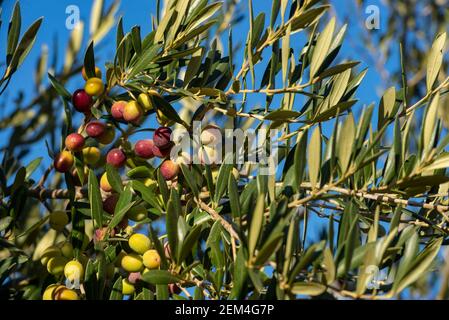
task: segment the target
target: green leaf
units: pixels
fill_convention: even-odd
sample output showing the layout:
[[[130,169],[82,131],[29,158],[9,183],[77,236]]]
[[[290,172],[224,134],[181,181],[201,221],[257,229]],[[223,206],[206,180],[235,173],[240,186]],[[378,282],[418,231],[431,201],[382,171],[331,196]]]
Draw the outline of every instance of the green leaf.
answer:
[[[205,174],[204,174],[208,190],[212,199],[214,198],[215,194],[215,189],[214,178],[213,180],[211,165],[207,165],[207,164],[203,167],[205,167]]]
[[[5,217],[0,219],[0,232],[1,232],[8,228],[13,220],[13,218],[9,216]],[[16,237],[19,238],[27,233],[25,233],[18,236]],[[43,219],[41,220],[45,223],[47,220],[48,219]],[[42,222],[37,222],[40,223]],[[34,228],[33,229],[34,231]]]
[[[255,262],[254,261],[255,266],[263,267],[266,262],[279,248],[282,243],[283,237],[284,237],[284,233],[282,232],[277,233],[277,234],[270,236],[270,238],[262,247],[257,254]]]
[[[202,229],[202,225],[197,225],[191,229],[185,238],[179,251],[178,260],[180,262],[184,262],[188,255],[192,250],[192,248],[196,245],[198,245],[198,240],[201,234]]]
[[[423,168],[423,171],[427,171],[436,170],[440,169],[449,168],[449,153],[443,153],[437,157],[432,163]]]
[[[152,170],[151,169],[145,166],[139,166],[135,168],[129,170],[126,175],[131,179],[139,179],[152,178],[153,174]]]
[[[218,289],[222,287],[224,278],[225,271],[229,267],[226,265],[224,253],[220,247],[220,244],[216,244],[211,246],[210,245],[210,249],[208,249],[209,256],[211,261],[212,261],[213,266],[217,266],[216,267],[213,273],[211,272],[212,281],[214,288]]]
[[[49,218],[49,215],[47,215],[27,229],[27,230],[20,234],[16,236],[16,238],[20,238],[28,235],[37,230],[45,224]],[[13,218],[8,216],[2,219],[0,219],[0,231],[2,231],[8,227],[8,222],[12,222]]]
[[[382,184],[389,184],[392,180],[396,178],[397,173],[400,168],[399,167],[402,162],[402,157],[401,153],[402,149],[401,130],[398,118],[396,118],[394,125],[393,141],[393,145],[388,156],[387,162],[385,166],[385,170],[383,176]]]
[[[72,116],[70,108],[67,100],[61,97],[62,103],[63,103],[64,113],[64,124],[61,128],[62,132],[61,133],[63,137],[64,137],[68,136],[72,131],[73,133],[73,127]],[[61,149],[65,147],[64,143],[61,139]]]
[[[168,8],[165,11],[164,15],[157,28],[154,40],[156,44],[157,43],[164,41],[164,35],[176,9],[172,8]]]
[[[206,6],[196,15],[195,20],[194,18],[189,26],[189,29],[191,29],[201,25],[204,22],[213,16],[217,11],[221,9],[223,2],[216,2]]]
[[[102,222],[103,217],[102,200],[100,191],[97,178],[94,172],[90,168],[88,179],[88,189],[89,199],[91,210],[91,215],[94,222],[95,228],[101,228],[103,225],[103,220]]]
[[[427,92],[431,92],[440,71],[443,60],[443,52],[446,40],[446,32],[445,32],[438,35],[434,41],[428,57],[427,68],[427,76],[426,80],[427,88]]]
[[[156,285],[156,296],[157,300],[160,300],[165,301],[169,299],[169,295],[168,286],[164,284],[160,285]]]
[[[249,233],[248,239],[248,243],[250,258],[254,255],[258,240],[263,228],[264,211],[265,207],[265,193],[260,193],[257,198],[256,205],[253,212]]]
[[[168,267],[167,259],[165,255],[165,251],[163,246],[158,236],[157,232],[152,228],[151,223],[148,228],[149,229],[149,233],[154,247],[157,251],[159,254],[161,258],[161,268],[163,269],[167,269]]]
[[[160,285],[166,285],[180,282],[181,278],[177,276],[166,270],[150,270],[148,271],[142,275],[142,281],[152,284]]]
[[[113,190],[119,193],[123,191],[123,185],[119,174],[117,169],[109,164],[106,164],[106,169],[107,179],[110,185],[112,186]]]
[[[23,62],[33,46],[36,39],[37,33],[41,25],[43,18],[40,18],[33,23],[24,34],[12,56],[11,61],[6,71],[5,78],[9,77]]]
[[[194,79],[198,77],[198,72],[200,69],[203,56],[205,51],[203,47],[201,47],[201,50],[198,50],[193,53],[186,70],[184,78],[184,86],[187,87],[190,82]]]
[[[358,100],[348,100],[350,101],[346,101],[336,104],[338,105],[333,106],[317,115],[313,120],[314,123],[318,123],[323,122],[343,113],[354,105],[357,101]]]
[[[328,246],[324,251],[323,254],[323,261],[322,265],[325,270],[325,275],[327,284],[329,285],[333,283],[335,279],[336,273],[336,269],[334,259],[331,251]]]
[[[231,209],[232,216],[235,218],[241,217],[241,210],[240,206],[239,197],[238,185],[235,179],[233,174],[229,174],[228,185],[228,192]]]
[[[217,204],[222,197],[223,197],[226,192],[226,191],[228,184],[229,176],[232,175],[232,171],[233,165],[231,164],[227,164],[227,160],[225,159],[224,163],[220,167],[218,175],[216,185],[215,196],[214,200]]]
[[[142,53],[136,61],[132,68],[129,72],[128,77],[128,79],[132,79],[137,75],[142,72],[146,70],[153,60],[157,55],[160,50],[161,46],[156,44],[156,45],[151,46],[143,51]]]
[[[307,160],[306,158],[307,146],[307,135],[308,131],[304,130],[298,134],[298,142],[295,149],[294,160],[295,180],[297,188],[299,189],[304,178],[304,174]]]
[[[337,248],[342,249],[348,243],[348,239],[352,236],[351,231],[356,226],[358,219],[358,208],[354,201],[349,201],[345,203],[344,209],[339,225],[337,241]],[[336,257],[339,257],[338,253]]]
[[[280,6],[280,0],[273,0],[272,3],[271,11],[270,24],[271,29],[274,29],[274,26],[276,22],[277,18],[279,14]]]
[[[141,300],[149,301],[150,300],[154,300],[154,295],[153,291],[150,290],[146,288],[143,288],[141,293],[139,295],[141,296]],[[137,297],[136,300],[138,300]]]
[[[84,59],[84,66],[85,72],[88,78],[94,77],[96,76],[95,69],[95,61],[94,48],[94,44],[92,40],[89,45],[86,51]]]
[[[173,45],[174,48],[176,48],[200,35],[212,27],[218,21],[214,20],[211,20],[194,29],[190,29],[183,33],[183,35],[176,40]]]
[[[246,44],[246,49],[247,63],[248,63],[251,76],[251,80],[253,88],[254,90],[255,86],[255,71],[254,66],[253,49],[252,44],[254,37],[255,39],[254,20],[254,12],[253,7],[252,0],[248,0],[249,21],[249,25],[248,36]]]
[[[125,64],[124,60],[125,52],[124,44],[122,44],[122,40],[124,39],[123,20],[123,18],[120,18],[118,24],[117,23],[116,41],[117,59],[120,66],[123,70]]]
[[[190,227],[183,216],[179,216],[178,219],[177,225],[178,237],[178,244],[179,244],[178,248],[180,248],[180,246],[183,242],[187,234],[190,229]]]
[[[6,63],[9,64],[19,41],[21,25],[21,15],[20,4],[18,0],[15,4],[11,17],[8,29],[7,48],[6,52],[7,56]]]
[[[169,199],[170,196],[169,191],[166,180],[165,180],[160,171],[160,167],[157,171],[157,179],[158,183],[159,191],[163,198],[164,203],[167,203]]]
[[[346,215],[352,215],[351,219],[352,219],[348,234],[346,236],[344,247],[344,264],[345,272],[346,274],[350,270],[354,253],[354,249],[357,247],[358,235],[358,220],[357,215],[352,212],[345,212]]]
[[[349,69],[339,74],[334,78],[332,89],[329,95],[329,107],[332,107],[338,104],[346,91],[349,81],[349,79],[351,75],[351,70]]]
[[[199,198],[199,191],[196,180],[193,174],[190,170],[186,165],[182,163],[180,166],[185,179],[189,187],[193,193],[195,197]]]
[[[411,238],[406,241],[403,256],[396,274],[396,279],[400,279],[409,271],[412,264],[413,264],[416,257],[418,253],[419,247],[419,236],[416,228],[411,228],[409,229],[415,232],[410,232]]]
[[[424,121],[422,136],[422,142],[424,158],[427,158],[428,153],[433,149],[434,144],[432,140],[436,127],[439,108],[440,95],[438,92],[433,98],[427,110]]]
[[[343,63],[327,69],[320,73],[317,77],[320,79],[324,79],[333,75],[342,73],[343,72],[349,69],[351,69],[361,63],[357,61],[353,61],[349,62]]]
[[[215,221],[212,226],[206,241],[206,248],[211,248],[209,255],[211,259],[213,264],[222,270],[224,269],[225,265],[225,260],[224,255],[223,248],[221,244],[222,236],[224,229],[220,221]]]
[[[43,159],[43,157],[39,157],[30,162],[26,168],[26,173],[25,180],[28,180],[30,177],[35,171],[39,166]]]
[[[277,110],[270,113],[264,117],[265,120],[276,121],[281,121],[294,119],[298,118],[301,114],[301,113],[296,111],[290,110]]]
[[[166,101],[162,96],[156,95],[152,95],[151,98],[152,99],[154,104],[158,109],[162,111],[163,114],[171,120],[172,120],[180,124],[184,124],[183,120],[180,117],[177,111],[173,108],[171,104]]]
[[[414,226],[409,226],[401,230],[399,239],[395,244],[396,246],[401,247],[403,246],[410,241],[411,241],[413,235],[417,233],[418,233],[418,227]]]
[[[284,262],[283,269],[282,273],[286,280],[287,280],[289,272],[291,268],[292,262],[296,260],[295,256],[295,252],[301,247],[300,240],[300,221],[302,218],[298,215],[294,215],[284,220],[286,225],[289,225],[282,228],[288,229],[285,239],[283,252]],[[285,205],[276,207],[277,215],[282,214],[282,211],[285,210]],[[286,206],[286,201],[283,201]],[[285,229],[283,232],[285,233]]]
[[[355,92],[360,85],[366,75],[368,71],[368,69],[364,69],[363,71],[353,77],[350,81],[348,85],[347,92],[344,98],[343,97],[344,100],[348,99],[352,99],[352,97]]]
[[[368,133],[368,129],[370,128],[370,124],[372,119],[372,115],[374,110],[374,104],[372,104],[365,108],[364,109],[362,115],[359,121],[359,124],[357,130],[357,137],[356,141],[355,150],[359,150],[362,146]]]
[[[364,253],[363,261],[360,259],[356,259],[358,258],[357,253],[357,249],[354,253],[353,265],[351,265],[351,268],[355,268],[354,264],[354,260],[359,260],[357,264],[361,264],[358,275],[357,282],[357,288],[356,290],[357,294],[362,295],[366,290],[366,288],[371,281],[375,280],[376,272],[379,270],[378,266],[379,262],[376,256],[376,247],[375,242],[371,242],[364,246],[363,255]],[[380,242],[376,242],[379,244]]]
[[[310,9],[292,18],[291,22],[292,28],[292,33],[297,32],[312,25],[317,21],[320,19],[320,18],[324,13],[330,7],[329,5],[325,5],[323,6],[322,6]]]
[[[97,31],[101,24],[102,17],[104,8],[104,0],[95,0],[92,5],[90,19],[90,26],[89,30],[92,35]]]
[[[86,235],[85,234],[85,217],[77,211],[77,207],[73,206],[71,210],[72,222],[71,239],[71,243],[74,249],[74,257],[79,259],[83,246]]]
[[[140,55],[142,51],[142,43],[140,33],[140,27],[138,26],[136,26],[132,28],[131,33],[131,38],[133,46],[134,49],[137,55]]]
[[[52,85],[55,89],[57,93],[65,99],[65,100],[70,101],[72,96],[68,90],[52,75],[49,73],[48,72],[48,76]]]
[[[99,43],[112,28],[115,24],[115,15],[119,7],[120,1],[116,0],[105,10],[101,9],[99,12],[100,16],[99,24],[91,34],[91,38],[95,43]],[[103,13],[104,10],[104,15]]]
[[[341,114],[344,110],[335,109],[336,105],[337,107],[347,89],[349,79],[351,74],[351,70],[346,70],[346,71],[334,77],[334,78],[331,90],[329,94],[323,101],[317,109],[316,114],[316,118],[320,115],[326,114],[330,110],[335,110],[335,112],[340,111]],[[323,117],[322,120],[326,120]]]
[[[114,213],[113,217],[110,222],[108,228],[112,229],[116,226],[122,221],[126,214],[132,207],[135,203],[131,202],[132,198],[132,193],[131,186],[127,185],[124,190],[124,191],[120,193],[120,196],[117,202]]]
[[[287,28],[286,33],[282,40],[282,77],[284,85],[285,86],[287,86],[286,80],[287,80],[288,65],[289,61],[290,51],[290,44],[291,28],[291,24],[289,24]]]
[[[66,73],[70,72],[81,48],[83,37],[84,27],[84,23],[81,21],[76,24],[71,33],[68,42],[65,55],[63,72]]]
[[[115,282],[112,289],[109,299],[110,300],[119,300],[117,301],[123,300],[122,287],[122,280],[123,280],[121,276],[119,276]]]
[[[323,294],[326,290],[326,286],[322,284],[316,283],[296,282],[298,283],[294,283],[291,289],[292,293],[297,295],[316,296]]]
[[[182,1],[177,1],[176,6],[176,13],[175,17],[176,19],[171,24],[170,32],[168,33],[167,34],[166,43],[171,44],[173,40],[177,35],[179,31],[181,25],[186,17],[187,10],[190,4],[190,1],[184,0],[180,0]]]
[[[89,259],[86,266],[85,271],[84,281],[83,285],[86,293],[86,299],[90,300],[93,299],[98,299],[98,284],[97,275],[96,277],[97,270],[95,262],[93,260]]]
[[[426,246],[414,260],[412,264],[410,265],[409,270],[406,275],[399,280],[394,283],[392,290],[393,293],[396,294],[400,292],[422,277],[424,272],[429,268],[437,255],[441,247],[444,238],[437,238],[439,239],[432,240],[428,246]]]
[[[317,39],[316,45],[314,49],[313,54],[311,61],[310,68],[310,79],[314,79],[315,75],[316,75],[328,54],[330,46],[332,42],[332,39],[335,27],[336,20],[334,16],[320,34]]]
[[[180,209],[180,200],[176,191],[172,188],[170,199],[167,204],[166,225],[166,229],[168,241],[173,257],[177,258],[178,255],[176,254],[178,250],[177,246],[178,242],[178,219],[181,214]]]
[[[172,54],[166,55],[162,57],[155,59],[155,63],[162,63],[180,60],[180,59],[194,54],[198,51],[200,51],[204,49],[201,47],[195,47],[197,48],[193,48],[181,51],[176,52]]]
[[[241,299],[245,295],[246,283],[248,275],[248,269],[246,266],[245,248],[242,245],[237,252],[237,257],[233,265],[233,270],[232,274],[233,284],[230,295],[230,299]]]
[[[432,175],[426,176],[428,175],[424,176],[420,176],[400,183],[398,183],[398,187],[402,189],[417,187],[428,186],[438,186],[445,183],[449,182],[449,177],[442,175]]]
[[[281,23],[284,24],[285,22],[285,14],[288,3],[288,0],[281,0],[280,10],[281,16]]]
[[[380,106],[379,108],[378,131],[385,124],[387,120],[394,116],[393,112],[396,101],[396,91],[394,87],[390,87],[390,88],[386,90],[381,100]]]
[[[352,150],[355,139],[355,120],[351,112],[346,119],[340,131],[339,136],[337,148],[338,155],[340,162],[342,174],[345,174],[349,166],[352,153]]]
[[[365,159],[372,151],[378,144],[378,143],[383,136],[388,126],[386,123],[378,132],[377,131],[374,135],[370,140],[368,145],[366,148],[362,149],[362,151],[358,156],[355,162],[356,162],[358,168],[360,168],[360,165]]]
[[[265,288],[264,282],[263,282],[265,278],[265,274],[260,271],[261,270],[255,269],[248,269],[247,273],[248,273],[250,279],[254,287],[254,291],[259,295],[262,293]]]
[[[14,196],[17,192],[21,186],[22,187],[24,185],[26,176],[26,169],[23,167],[22,167],[18,170],[13,183],[10,189],[10,194]]]
[[[146,187],[142,182],[136,180],[132,180],[132,188],[136,191],[138,191],[141,195],[143,200],[159,211],[162,211],[162,209],[157,196],[151,189],[151,188]]]
[[[309,171],[310,181],[314,189],[318,183],[319,174],[321,166],[322,150],[321,131],[319,126],[317,126],[314,131],[312,135],[308,149],[308,157],[307,159]]]

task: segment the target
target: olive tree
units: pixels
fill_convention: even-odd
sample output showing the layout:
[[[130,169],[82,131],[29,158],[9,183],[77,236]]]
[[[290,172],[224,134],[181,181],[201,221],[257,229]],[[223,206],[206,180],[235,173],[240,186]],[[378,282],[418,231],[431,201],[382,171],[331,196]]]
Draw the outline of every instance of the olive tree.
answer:
[[[37,63],[36,86],[40,91],[29,105],[21,105],[1,122],[1,130],[12,129],[11,140],[5,145],[0,175],[1,208],[0,215],[0,280],[2,296],[19,299],[69,300],[78,299],[242,299],[295,299],[307,297],[369,299],[397,298],[420,282],[432,288],[428,275],[439,276],[434,270],[448,232],[449,153],[445,109],[449,84],[444,60],[447,24],[435,31],[427,48],[411,58],[406,27],[397,38],[399,66],[391,87],[385,90],[378,103],[368,104],[358,92],[368,70],[360,70],[359,62],[340,55],[348,26],[339,23],[330,2],[317,0],[272,0],[268,11],[255,14],[252,1],[169,0],[156,3],[156,12],[151,21],[152,31],[145,36],[138,25],[125,31],[122,18],[116,19],[117,1],[105,10],[102,0],[93,2],[88,47],[81,53],[84,26],[81,22],[71,33],[62,70],[47,67],[47,49]],[[33,24],[20,39],[20,6],[15,6],[8,31],[6,70],[0,83],[4,88],[31,48],[42,20]],[[96,64],[97,45],[113,27],[116,35],[115,52],[102,67]],[[22,159],[29,145],[46,140],[39,157],[24,165]],[[233,28],[244,19],[250,25],[243,44],[236,43]],[[72,93],[66,89],[68,82],[85,78],[85,87]],[[37,180],[34,172],[45,163],[51,163]],[[441,8],[438,4],[432,9],[437,15]],[[317,220],[325,229],[318,233]],[[49,86],[42,85],[47,74]]]

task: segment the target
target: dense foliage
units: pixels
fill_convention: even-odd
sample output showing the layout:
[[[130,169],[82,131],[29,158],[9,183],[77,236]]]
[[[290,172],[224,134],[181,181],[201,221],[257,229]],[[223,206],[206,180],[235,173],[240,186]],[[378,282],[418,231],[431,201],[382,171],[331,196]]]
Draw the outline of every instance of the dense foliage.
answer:
[[[439,298],[446,298],[449,273],[438,261],[449,234],[449,178],[445,170],[449,167],[447,116],[449,78],[444,60],[447,20],[440,5],[430,3],[434,30],[427,47],[407,50],[421,40],[406,27],[400,35],[379,32],[367,49],[382,43],[384,57],[397,49],[399,70],[388,70],[395,84],[384,92],[378,104],[364,105],[357,92],[368,70],[359,70],[359,63],[339,56],[348,26],[339,24],[326,0],[273,0],[269,12],[255,15],[251,0],[247,1],[248,15],[238,16],[242,5],[237,1],[179,0],[157,1],[157,12],[152,21],[153,32],[143,35],[139,26],[124,31],[122,18],[116,21],[117,1],[105,10],[103,1],[93,1],[88,48],[81,54],[84,26],[82,22],[71,32],[63,67],[47,66],[48,48],[39,59],[35,77],[38,95],[26,106],[18,99],[16,111],[0,122],[0,129],[9,132],[11,139],[4,145],[0,176],[0,290],[2,298],[61,300],[88,299],[237,299],[358,298],[371,299],[400,297],[405,290],[432,290],[437,268],[442,268]],[[0,81],[1,92],[15,89],[7,85],[31,50],[42,20],[35,21],[21,37],[21,7],[16,3],[9,22],[4,75]],[[263,133],[262,145],[256,145],[248,138],[229,153],[218,154],[227,129]],[[96,64],[96,46],[113,27],[116,34],[115,53],[103,67]],[[267,173],[265,161],[240,163],[240,151],[247,159],[263,150],[271,150],[277,149],[275,171]],[[250,28],[242,49],[233,40],[232,26],[247,18]],[[391,0],[391,28],[402,18],[412,22],[413,13]],[[29,146],[44,140],[46,144],[38,158],[25,165],[21,162]],[[178,153],[179,141],[170,133],[182,131],[196,148]],[[71,93],[66,89],[68,81],[84,77],[85,87]],[[36,182],[32,176],[50,158],[51,164]],[[316,233],[318,219],[327,226],[317,237]],[[264,105],[255,106],[251,96],[263,97]],[[135,142],[135,135],[147,137]],[[48,73],[49,87],[43,86]]]

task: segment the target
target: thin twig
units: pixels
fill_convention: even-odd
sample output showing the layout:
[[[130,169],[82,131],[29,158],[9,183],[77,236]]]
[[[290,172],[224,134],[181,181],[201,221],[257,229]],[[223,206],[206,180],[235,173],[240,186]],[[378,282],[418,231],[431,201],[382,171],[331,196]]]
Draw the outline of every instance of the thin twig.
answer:
[[[405,115],[409,115],[411,112],[419,107],[424,103],[432,96],[447,86],[449,86],[449,77],[448,77],[435,89],[434,90],[429,92],[421,99],[413,105],[411,106],[402,113],[401,116]]]
[[[65,189],[51,189],[41,188],[37,187],[39,188],[35,188],[28,191],[28,195],[37,199],[39,199],[42,201],[48,199],[68,199],[70,196],[69,190]],[[79,187],[75,187],[75,198],[77,199],[81,199],[87,196],[87,190],[83,189]]]
[[[240,239],[238,235],[231,225],[224,219],[220,216],[221,215],[202,201],[200,200],[196,200],[197,204],[205,211],[215,220],[220,222],[223,227],[228,231],[232,238],[236,239],[236,240],[240,241]]]
[[[328,191],[332,191],[347,195],[353,196],[362,197],[366,199],[373,200],[386,203],[392,203],[400,205],[416,207],[432,210],[435,210],[443,214],[443,215],[449,223],[449,218],[446,214],[449,210],[449,206],[430,204],[432,203],[423,203],[404,199],[396,198],[392,197],[389,195],[378,193],[373,194],[365,191],[360,191],[347,189],[333,185],[326,185],[322,188]],[[303,199],[297,200],[291,203],[291,206],[297,206],[303,204]],[[312,183],[302,183],[300,187],[305,188],[312,189]]]
[[[44,184],[47,179],[53,168],[53,164],[51,164],[46,170],[43,175],[39,181],[37,187],[38,185],[38,189],[39,188],[43,187]]]

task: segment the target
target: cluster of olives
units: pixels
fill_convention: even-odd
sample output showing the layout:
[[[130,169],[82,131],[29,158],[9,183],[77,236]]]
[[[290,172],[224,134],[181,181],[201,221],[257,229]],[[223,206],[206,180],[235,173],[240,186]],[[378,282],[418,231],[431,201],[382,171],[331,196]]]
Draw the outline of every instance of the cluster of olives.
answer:
[[[62,242],[62,243],[48,247],[42,254],[40,258],[41,263],[47,270],[49,274],[53,275],[56,279],[60,279],[64,277],[71,282],[81,282],[84,276],[84,270],[88,260],[86,256],[82,255],[79,261],[74,259],[73,248],[69,242]],[[43,300],[78,300],[79,298],[78,292],[63,285],[59,284],[52,284],[47,287],[43,294]]]
[[[100,164],[101,152],[98,147],[86,145],[86,140],[90,138],[102,145],[108,145],[114,142],[115,136],[115,129],[113,124],[103,122],[99,120],[91,120],[77,132],[71,133],[65,138],[65,149],[54,158],[54,168],[61,173],[69,172],[73,167],[75,161],[74,153],[81,153],[85,165],[96,166]],[[154,133],[154,140],[142,140],[135,143],[134,154],[127,154],[121,147],[113,148],[106,153],[105,162],[117,168],[125,166],[129,157],[138,157],[142,159],[149,159],[156,157],[164,159],[169,156],[172,145],[170,140],[171,130],[168,126],[163,126]],[[154,109],[151,96],[160,95],[156,91],[151,90],[146,93],[141,93],[136,100],[114,102],[110,110],[110,115],[119,122],[124,122],[134,124],[139,124],[145,113]],[[95,77],[88,78],[84,69],[82,74],[86,81],[84,89],[77,89],[72,96],[72,103],[76,111],[83,113],[90,120],[91,112],[95,99],[102,99],[105,94],[105,86],[101,79],[101,70],[96,66],[95,71]],[[168,180],[176,178],[180,168],[170,160],[164,160],[161,166],[162,175]],[[157,110],[157,120],[164,125],[171,125],[170,120]],[[77,174],[72,172],[75,179]]]
[[[54,169],[62,173],[70,173],[76,185],[83,186],[87,181],[81,181],[74,167],[75,155],[83,161],[86,176],[88,166],[98,168],[106,163],[118,169],[126,166],[133,168],[135,164],[155,158],[161,159],[159,170],[165,180],[175,182],[180,172],[180,160],[172,161],[171,152],[175,144],[171,141],[172,131],[169,127],[174,123],[153,105],[155,96],[160,97],[158,92],[151,90],[129,101],[116,101],[111,104],[109,121],[92,119],[92,108],[98,99],[104,99],[108,91],[101,79],[101,70],[96,67],[94,77],[88,77],[83,68],[83,77],[85,81],[85,87],[74,92],[72,98],[73,107],[79,112],[85,114],[85,124],[76,132],[70,133],[65,140],[65,149],[54,158]],[[126,275],[122,283],[122,294],[133,295],[138,288],[138,284],[144,274],[150,270],[160,268],[161,258],[148,237],[142,234],[134,233],[132,228],[128,226],[128,221],[140,222],[148,217],[148,210],[144,204],[135,204],[127,213],[117,227],[111,230],[105,226],[95,230],[93,237],[94,242],[102,241],[124,230],[125,238],[129,236],[127,250],[119,253],[114,262],[109,263],[107,267],[108,279],[112,279],[117,268]],[[72,246],[67,242],[62,245],[51,246],[42,253],[41,261],[49,273],[61,282],[64,278],[71,281],[76,278],[82,281],[88,258],[83,254],[75,261]],[[116,137],[115,126],[119,123],[138,125],[142,122],[144,115],[156,108],[156,117],[161,126],[155,130],[152,139],[139,140],[133,146],[121,145],[122,141],[111,147],[103,158],[100,149],[94,145],[106,146],[113,144]],[[200,162],[215,165],[219,162],[218,152],[215,147],[222,137],[219,127],[208,125],[201,135],[202,147],[199,154]],[[103,192],[103,210],[113,216],[119,197],[108,179],[108,175],[105,171],[100,178],[100,187]],[[80,298],[79,292],[60,284],[51,284],[42,295],[45,300],[75,300]],[[55,211],[50,214],[49,221],[51,228],[59,232],[63,232],[69,221],[69,215],[63,211]],[[147,177],[143,182],[147,187],[157,189],[157,182]],[[172,283],[169,288],[170,294],[179,294],[180,288]],[[181,161],[190,163],[190,157],[182,154]],[[168,244],[165,245],[165,256],[170,259]],[[215,180],[219,171],[215,167],[212,175]],[[238,178],[238,171],[234,168],[233,174]]]
[[[71,283],[82,285],[84,278],[84,271],[88,262],[89,258],[83,254],[80,255],[78,260],[74,258],[72,245],[68,242],[59,244],[48,247],[41,255],[40,260],[47,271],[57,282],[49,285],[44,291],[42,296],[43,300],[76,300],[80,299],[82,295],[80,291],[81,286],[73,288],[63,285],[65,279]],[[149,238],[144,235],[138,233],[131,235],[128,241],[127,251],[121,251],[116,257],[114,261],[106,265],[106,279],[111,282],[117,272],[121,273],[123,277],[122,282],[122,295],[132,295],[138,290],[143,275],[151,270],[160,269],[161,258],[157,250],[154,249]],[[168,284],[169,294],[179,294],[181,290],[179,286],[175,284]],[[170,259],[168,244],[165,245],[165,255],[167,259]]]
[[[46,288],[43,294],[43,300],[79,300],[79,296],[77,292],[75,290],[67,288],[66,286],[62,285],[52,284]]]
[[[40,258],[42,264],[53,277],[59,281],[48,286],[43,293],[43,300],[76,300],[80,299],[80,286],[73,289],[62,284],[64,279],[81,285],[84,279],[84,271],[88,262],[88,258],[83,254],[79,255],[79,260],[75,259],[72,245],[68,242],[63,242],[56,245],[53,245],[44,250]],[[157,250],[154,249],[151,241],[146,235],[135,233],[129,237],[125,251],[121,251],[116,257],[114,263],[109,263],[106,268],[106,273],[107,279],[113,279],[116,269],[124,275],[122,282],[122,295],[133,295],[135,292],[144,274],[151,270],[159,269],[161,264],[161,258]],[[170,294],[180,294],[180,288],[175,284],[170,284],[168,287]],[[167,243],[164,251],[166,258],[170,259],[170,252]]]
[[[130,236],[127,243],[126,251],[121,251],[116,260],[116,266],[119,267],[124,274],[124,278],[122,280],[122,294],[126,296],[133,295],[139,288],[142,280],[142,276],[151,270],[156,270],[160,268],[161,264],[161,258],[157,250],[153,246],[152,242],[148,237],[143,234],[135,233]],[[169,284],[168,289],[170,294],[179,294],[181,290],[179,286],[175,284]],[[167,243],[165,249],[165,257],[170,260],[170,251]]]
[[[161,262],[161,258],[157,250],[153,249],[151,240],[145,235],[136,233],[130,236],[128,240],[128,245],[131,252],[127,254],[122,253],[120,257],[120,264],[124,271],[128,273],[128,277],[123,279],[122,284],[122,291],[123,295],[133,295],[136,289],[135,286],[137,282],[141,280],[142,274],[144,274],[150,270],[159,269]]]
[[[115,142],[115,128],[113,124],[98,120],[91,120],[91,109],[94,104],[94,99],[101,99],[105,94],[105,87],[101,79],[102,74],[100,69],[95,67],[95,77],[88,78],[83,67],[82,76],[86,80],[85,87],[74,92],[72,98],[74,109],[84,114],[88,122],[77,132],[71,133],[66,137],[64,150],[54,158],[54,167],[58,172],[65,173],[70,172],[76,185],[82,186],[87,181],[82,181],[74,168],[75,156],[78,152],[85,165],[84,177],[87,177],[87,166],[99,167],[103,163],[107,163],[118,169],[128,164],[128,160],[146,161],[155,157],[161,158],[160,172],[166,180],[173,180],[177,178],[180,170],[179,165],[168,158],[174,143],[170,140],[172,131],[168,126],[162,126],[155,131],[152,139],[136,141],[133,150],[126,151],[120,147],[112,147],[102,159],[100,148],[86,142],[96,142],[101,145],[105,146]],[[110,110],[110,115],[118,122],[124,122],[138,124],[146,112],[154,109],[152,96],[159,95],[156,91],[151,90],[146,93],[141,93],[136,100],[114,102]],[[103,207],[106,212],[113,214],[119,196],[114,193],[105,171],[100,180],[100,186],[103,191],[110,194],[106,194],[106,198],[103,203]],[[50,224],[56,231],[62,231],[68,222],[68,216],[62,212],[53,212],[50,217]],[[128,218],[134,221],[141,221],[146,215],[145,206],[137,205],[128,214]],[[165,125],[171,125],[170,120],[165,117],[163,113],[157,111],[158,122]],[[148,187],[156,185],[155,180],[148,179],[144,182]],[[122,225],[126,226],[126,220]]]
[[[79,152],[86,166],[99,166],[101,162],[105,162],[116,168],[121,168],[128,164],[133,164],[127,160],[147,160],[157,157],[162,159],[160,170],[163,177],[167,180],[176,179],[180,170],[178,161],[174,161],[169,158],[173,143],[171,139],[172,132],[169,127],[173,122],[164,115],[159,109],[154,107],[154,101],[152,97],[156,96],[161,97],[157,91],[150,90],[146,93],[140,93],[136,100],[125,101],[121,100],[113,103],[110,109],[110,116],[120,123],[140,124],[146,112],[156,109],[157,119],[162,126],[155,131],[152,139],[136,141],[133,151],[127,150],[120,146],[111,148],[103,160],[99,148],[86,143],[86,139],[91,139],[104,146],[113,143],[115,139],[115,128],[113,124],[97,120],[90,120],[78,132],[70,133],[65,140],[65,149],[54,158],[54,166],[57,171],[64,173],[69,172],[73,167],[75,160],[73,155]],[[94,98],[101,99],[106,93],[105,87],[101,79],[101,71],[96,67],[96,76],[88,78],[83,68],[83,76],[86,81],[84,89],[79,89],[74,92],[72,98],[72,103],[75,109],[85,115],[87,119],[91,119],[91,109],[94,104]],[[201,134],[201,141],[203,146],[200,151],[199,156],[202,163],[217,164],[220,158],[215,146],[221,138],[221,133],[219,127],[208,125]],[[103,177],[104,191],[109,192],[113,190]],[[72,175],[75,181],[82,185],[86,181],[80,182],[74,169]]]

